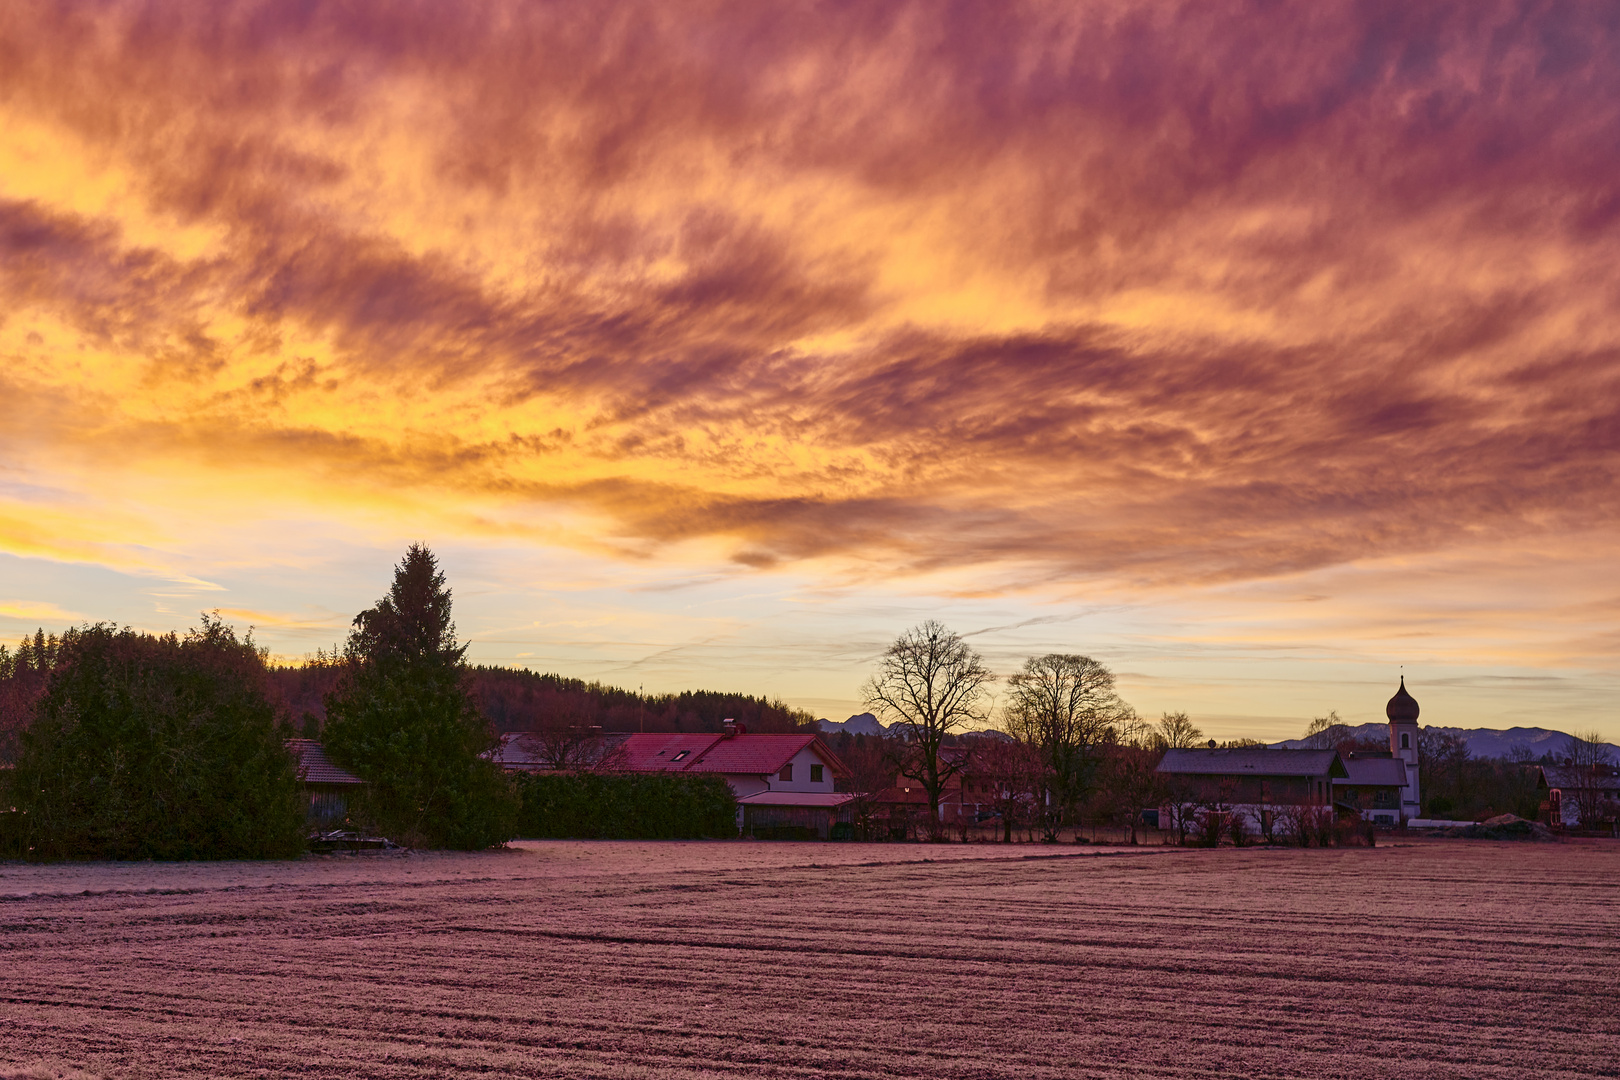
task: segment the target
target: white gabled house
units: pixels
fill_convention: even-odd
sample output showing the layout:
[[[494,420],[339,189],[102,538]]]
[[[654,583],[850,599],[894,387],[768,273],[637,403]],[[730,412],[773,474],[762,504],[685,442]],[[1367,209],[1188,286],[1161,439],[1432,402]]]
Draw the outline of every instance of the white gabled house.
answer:
[[[621,745],[613,766],[624,771],[709,773],[723,775],[738,801],[738,827],[741,834],[765,837],[796,836],[830,839],[839,831],[834,827],[849,820],[847,805],[858,796],[836,790],[836,780],[849,776],[849,771],[817,735],[752,735],[729,721],[721,734],[654,733],[629,735]]]

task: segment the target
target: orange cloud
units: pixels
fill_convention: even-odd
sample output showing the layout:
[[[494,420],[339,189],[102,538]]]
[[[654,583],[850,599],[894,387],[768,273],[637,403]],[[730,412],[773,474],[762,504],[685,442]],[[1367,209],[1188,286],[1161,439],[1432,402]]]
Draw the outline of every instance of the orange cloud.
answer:
[[[1602,5],[1529,10],[1509,3],[1208,5],[1042,4],[767,11],[743,4],[433,5],[376,10],[267,4],[69,6],[20,2],[0,16],[0,120],[29,137],[0,177],[0,380],[28,417],[0,433],[7,452],[83,491],[132,490],[151,505],[250,514],[255,499],[292,501],[336,515],[395,505],[430,508],[449,527],[643,555],[698,542],[754,568],[816,559],[874,575],[1015,567],[1011,580],[1176,583],[1248,579],[1380,557],[1612,527],[1620,449],[1616,231],[1620,224],[1620,29]]]

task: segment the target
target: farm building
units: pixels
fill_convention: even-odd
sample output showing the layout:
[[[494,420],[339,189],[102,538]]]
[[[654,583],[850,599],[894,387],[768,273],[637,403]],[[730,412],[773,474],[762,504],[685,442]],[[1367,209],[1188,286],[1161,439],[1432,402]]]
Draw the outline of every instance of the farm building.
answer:
[[[849,776],[848,770],[817,735],[752,735],[728,721],[722,734],[632,734],[622,742],[613,766],[627,771],[713,773],[722,774],[738,800],[738,828],[743,835],[833,838],[834,826],[850,821],[848,806],[857,796],[836,790],[835,780]]]
[[[318,741],[300,738],[288,740],[286,744],[297,760],[299,778],[307,797],[307,819],[311,825],[322,827],[342,822],[347,817],[349,801],[366,782],[332,763],[326,756],[323,745]]]
[[[1335,781],[1348,779],[1350,774],[1337,751],[1248,747],[1228,749],[1169,749],[1156,770],[1166,780],[1170,794],[1160,813],[1161,828],[1165,823],[1189,820],[1208,811],[1241,817],[1249,831],[1270,833],[1276,813],[1284,808],[1323,807],[1332,805]]]
[[[604,733],[598,728],[549,731],[524,731],[501,734],[498,746],[487,756],[507,772],[543,772],[556,770],[612,768],[626,736],[619,733]]]

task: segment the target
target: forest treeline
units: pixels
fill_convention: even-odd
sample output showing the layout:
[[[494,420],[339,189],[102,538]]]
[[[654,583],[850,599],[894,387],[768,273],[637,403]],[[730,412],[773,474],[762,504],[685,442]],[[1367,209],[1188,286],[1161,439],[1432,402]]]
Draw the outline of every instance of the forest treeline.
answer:
[[[522,669],[469,665],[467,672],[470,694],[482,714],[499,733],[527,731],[558,724],[599,727],[605,732],[719,732],[725,719],[735,719],[756,733],[789,733],[815,730],[815,717],[776,700],[742,694],[700,690],[669,694],[646,694],[600,683]],[[317,654],[299,665],[276,665],[269,669],[270,686],[279,711],[306,737],[318,738],[325,721],[325,701],[342,679],[343,658]]]

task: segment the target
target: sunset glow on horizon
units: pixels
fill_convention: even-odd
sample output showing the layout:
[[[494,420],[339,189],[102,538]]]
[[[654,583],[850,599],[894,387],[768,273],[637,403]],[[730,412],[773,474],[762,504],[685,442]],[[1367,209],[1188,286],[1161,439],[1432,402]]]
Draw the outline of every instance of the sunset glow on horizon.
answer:
[[[89,619],[180,630],[215,608],[287,659],[335,644],[417,539],[440,554],[473,658],[660,691],[702,687],[766,694],[842,720],[882,646],[921,618],[940,617],[1007,671],[1032,651],[1085,652],[1109,663],[1139,711],[1186,710],[1212,736],[1294,737],[1313,714],[1376,720],[1404,667],[1427,724],[1596,730],[1620,742],[1620,501],[1620,15],[1610,4],[1400,3],[974,5],[45,3],[19,0],[0,16],[0,641]]]

